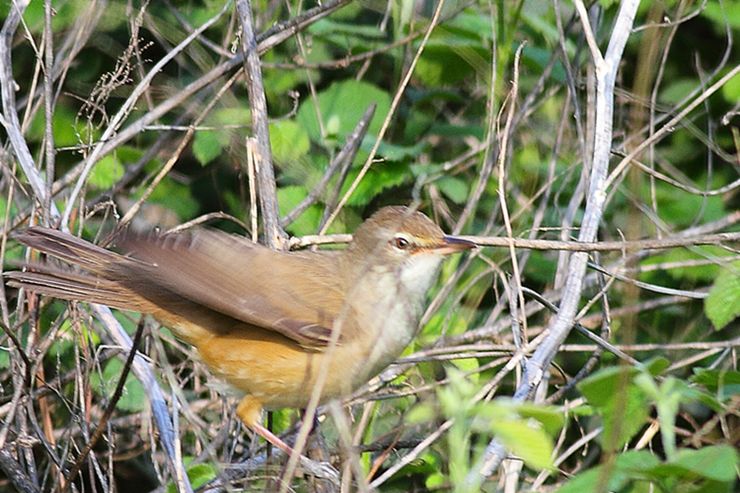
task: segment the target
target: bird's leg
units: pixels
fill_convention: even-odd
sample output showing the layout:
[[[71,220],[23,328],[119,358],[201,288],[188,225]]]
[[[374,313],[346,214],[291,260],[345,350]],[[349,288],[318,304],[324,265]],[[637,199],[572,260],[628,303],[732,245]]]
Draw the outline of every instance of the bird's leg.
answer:
[[[254,432],[261,436],[269,443],[273,445],[289,455],[293,454],[293,449],[282,440],[261,424],[262,406],[258,400],[251,396],[245,396],[240,402],[237,407],[236,413],[244,424]]]
[[[246,426],[272,444],[290,456],[294,453],[294,449],[263,426],[260,422],[262,411],[262,405],[258,400],[251,396],[245,396],[238,405],[236,411],[238,416]],[[296,454],[299,458],[302,467],[310,474],[319,478],[327,479],[337,486],[339,485],[339,473],[328,463],[321,463],[307,458],[300,454]]]

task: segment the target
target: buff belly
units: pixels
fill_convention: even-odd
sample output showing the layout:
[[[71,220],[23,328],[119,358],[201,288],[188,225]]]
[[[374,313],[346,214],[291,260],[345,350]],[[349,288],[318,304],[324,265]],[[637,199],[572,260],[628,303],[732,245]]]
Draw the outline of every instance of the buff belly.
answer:
[[[366,375],[366,351],[354,344],[344,344],[322,351],[309,351],[281,336],[259,331],[239,331],[223,336],[212,337],[202,342],[197,348],[203,360],[215,375],[246,394],[255,398],[267,409],[290,407],[306,407],[316,386],[323,366],[328,366],[321,396],[321,401],[347,395],[372,375]]]

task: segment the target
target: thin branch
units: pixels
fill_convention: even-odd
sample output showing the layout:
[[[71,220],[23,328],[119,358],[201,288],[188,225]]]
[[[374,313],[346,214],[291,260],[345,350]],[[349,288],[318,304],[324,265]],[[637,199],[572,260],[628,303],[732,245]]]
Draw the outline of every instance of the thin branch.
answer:
[[[17,490],[22,493],[39,493],[40,491],[33,483],[16,460],[12,456],[8,448],[4,447],[0,449],[0,467],[6,475],[8,479]]]
[[[693,236],[676,236],[667,238],[638,240],[589,242],[497,237],[463,235],[459,237],[482,247],[511,247],[535,250],[556,251],[585,252],[631,251],[654,250],[703,245],[719,245],[740,241],[740,232],[728,232]],[[349,234],[336,234],[332,235],[309,235],[291,238],[289,242],[290,249],[297,249],[315,245],[349,243],[353,236]],[[740,218],[740,212],[732,215],[738,217],[729,224],[735,224]]]
[[[242,27],[241,37],[244,54],[243,63],[247,81],[253,131],[256,135],[255,170],[258,184],[259,200],[262,214],[266,244],[272,249],[283,250],[287,243],[287,236],[280,225],[276,186],[270,142],[266,99],[262,77],[257,42],[253,26],[252,11],[249,0],[236,0],[236,7]]]
[[[144,328],[144,318],[142,317],[139,322],[129,353],[126,359],[116,387],[95,431],[88,441],[67,475],[66,487],[61,491],[68,491],[70,486],[84,464],[85,460],[92,449],[100,438],[107,427],[107,423],[111,416],[119,400],[123,393],[125,383],[138,348]]]
[[[23,136],[16,109],[15,94],[15,83],[12,72],[11,51],[14,35],[25,9],[29,5],[29,0],[18,0],[11,3],[8,15],[0,33],[0,88],[3,112],[0,116],[0,123],[5,129],[16,157],[34,192],[35,197],[43,206],[48,200],[45,184],[36,170],[33,157]]]
[[[658,141],[666,135],[672,132],[677,124],[681,122],[688,114],[713,94],[720,89],[740,72],[740,64],[738,64],[703,92],[681,111],[668,121],[657,131],[651,135],[637,146],[626,156],[621,160],[611,173],[605,183],[605,189],[609,188],[631,162],[636,157],[649,146]]]
[[[183,40],[156,63],[134,89],[131,94],[122,105],[108,124],[99,141],[85,161],[81,172],[69,197],[61,221],[62,229],[68,229],[69,220],[76,201],[93,167],[104,154],[107,141],[115,134],[122,123],[133,109],[140,96],[147,90],[154,77],[159,74],[163,67],[178,55],[193,41],[202,33],[218,21],[228,7],[228,1],[221,10]]]
[[[365,163],[338,204],[321,229],[320,233],[324,233],[328,228],[355,191],[373,163],[378,150],[389,127],[392,119],[400,104],[402,98],[413,74],[417,63],[425,49],[432,32],[437,25],[439,21],[445,2],[444,0],[439,0],[428,27],[417,51],[412,61],[403,77],[397,90],[394,95],[387,115],[378,133],[378,135]]]
[[[587,201],[578,239],[582,242],[593,242],[596,238],[606,199],[606,183],[612,139],[613,99],[615,81],[623,51],[630,33],[639,2],[638,0],[626,0],[621,3],[611,36],[606,56],[602,58],[593,40],[588,18],[583,1],[576,0],[576,6],[589,42],[596,71],[595,140]],[[575,252],[570,259],[568,273],[559,311],[548,326],[547,337],[527,362],[524,378],[514,395],[515,400],[526,400],[535,391],[557,351],[571,330],[583,287],[588,258],[587,252]],[[499,464],[505,454],[503,446],[495,438],[488,446],[479,468],[474,468],[467,478],[468,483],[475,484],[482,478],[488,477]]]
[[[339,183],[341,184],[343,175],[348,171],[351,164],[369,127],[370,122],[374,116],[377,105],[371,104],[360,119],[341,150],[330,163],[318,184],[312,188],[306,198],[281,220],[281,225],[285,226],[291,223],[309,207],[316,202],[326,188],[329,182],[339,169],[340,175]],[[331,200],[329,200],[327,209],[331,209]]]
[[[241,64],[244,56],[240,53],[222,63],[178,91],[172,96],[166,99],[139,118],[106,140],[101,139],[102,147],[99,157],[102,157],[140,133],[148,126],[195,95],[199,91],[212,83]],[[289,37],[298,30],[304,29],[346,4],[350,0],[334,0],[309,10],[305,14],[276,25],[257,37],[259,54],[264,53]],[[77,179],[84,166],[85,161],[77,165],[53,186],[54,194],[65,188]]]

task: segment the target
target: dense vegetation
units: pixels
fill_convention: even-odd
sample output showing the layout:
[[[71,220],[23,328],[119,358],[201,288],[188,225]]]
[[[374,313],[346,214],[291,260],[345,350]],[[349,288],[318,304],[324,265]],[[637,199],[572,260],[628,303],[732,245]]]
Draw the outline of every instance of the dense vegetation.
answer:
[[[99,243],[124,228],[214,227],[251,236],[271,211],[256,199],[274,194],[291,246],[311,246],[324,234],[348,233],[383,204],[403,204],[421,208],[448,232],[476,236],[484,248],[445,264],[416,339],[402,359],[341,406],[321,408],[320,430],[326,444],[310,444],[311,457],[330,462],[341,475],[341,487],[303,473],[285,478],[284,455],[269,459],[234,416],[234,398],[211,385],[215,382],[187,345],[134,312],[114,313],[128,335],[146,326],[139,348],[157,378],[147,379],[147,368],[127,373],[130,342],[93,308],[4,289],[0,298],[0,491],[131,491],[242,488],[247,490],[348,491],[631,491],[730,492],[736,485],[740,374],[737,367],[740,278],[738,189],[740,185],[740,81],[737,46],[740,10],[724,0],[640,2],[633,24],[616,21],[631,2],[355,2],[285,2],[255,0],[252,7],[268,113],[275,188],[255,185],[271,161],[253,138],[266,116],[251,109],[248,91],[260,90],[241,64],[245,35],[234,3],[220,0],[144,1],[33,0],[17,18],[26,1],[1,2],[0,69],[2,104],[0,203],[4,270],[35,257],[12,240],[12,232],[34,223],[60,226]],[[297,409],[272,414],[272,429],[293,439],[300,418]],[[594,66],[596,49],[617,69],[613,97],[596,81],[605,74]],[[508,245],[504,237],[558,242]],[[264,161],[252,167],[247,149],[256,147]],[[176,442],[166,433],[174,412]],[[157,414],[156,400],[170,412],[164,419]],[[120,396],[115,391],[122,374],[127,376]],[[545,363],[540,375],[527,360]],[[624,53],[610,47],[625,37]]]

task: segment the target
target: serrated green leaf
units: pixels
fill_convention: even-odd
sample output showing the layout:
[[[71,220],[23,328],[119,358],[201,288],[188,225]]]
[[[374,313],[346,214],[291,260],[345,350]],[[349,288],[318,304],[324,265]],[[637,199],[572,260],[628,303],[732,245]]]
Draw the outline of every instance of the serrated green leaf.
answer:
[[[413,178],[408,166],[398,163],[379,163],[371,167],[370,169],[360,182],[347,203],[352,206],[365,206],[384,190],[410,182]],[[351,184],[360,171],[356,169],[350,172],[342,190],[342,195],[348,190]]]
[[[420,155],[427,146],[426,142],[421,141],[412,146],[405,146],[383,142],[378,146],[377,155],[382,157],[387,161],[402,161],[408,159],[414,159]],[[368,153],[372,150],[376,140],[373,136],[366,136],[361,143],[360,149]]]
[[[377,135],[381,125],[390,108],[390,96],[384,91],[366,82],[351,80],[334,83],[318,95],[319,111],[324,122],[324,128],[329,137],[335,136],[338,142],[351,132],[370,105],[376,104],[377,108],[368,129],[368,135]],[[312,99],[306,99],[300,106],[297,116],[297,121],[306,131],[314,142],[323,143],[314,103]]]
[[[718,331],[726,326],[740,315],[740,262],[735,262],[721,271],[704,302],[705,313]]]

